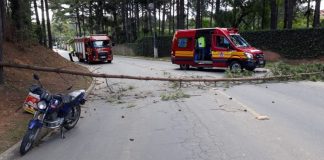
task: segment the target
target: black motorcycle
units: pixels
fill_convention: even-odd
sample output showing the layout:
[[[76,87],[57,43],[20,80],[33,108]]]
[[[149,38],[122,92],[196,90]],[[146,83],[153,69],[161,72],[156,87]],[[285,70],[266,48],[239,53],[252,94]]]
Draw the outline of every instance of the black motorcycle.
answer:
[[[38,85],[32,85],[29,89],[30,92],[36,95],[39,95],[39,100],[35,109],[36,110],[33,117],[28,124],[28,128],[25,134],[21,143],[20,150],[20,154],[23,155],[27,153],[32,147],[40,131],[43,127],[53,129],[59,128],[61,133],[61,138],[64,138],[63,128],[69,130],[75,127],[80,117],[81,109],[80,105],[83,105],[85,102],[85,90],[80,90],[74,91],[66,95],[60,94],[55,95],[51,94],[45,89],[43,87],[37,75],[34,75],[34,79],[38,81]]]

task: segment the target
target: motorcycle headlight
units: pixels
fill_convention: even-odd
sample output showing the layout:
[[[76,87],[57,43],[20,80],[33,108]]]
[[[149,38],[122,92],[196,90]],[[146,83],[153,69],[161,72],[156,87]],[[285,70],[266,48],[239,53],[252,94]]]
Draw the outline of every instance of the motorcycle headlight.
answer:
[[[46,107],[46,102],[44,101],[40,101],[37,105],[38,109],[42,110],[46,109],[47,105]]]
[[[249,59],[253,59],[253,54],[249,53],[245,53],[246,57]]]

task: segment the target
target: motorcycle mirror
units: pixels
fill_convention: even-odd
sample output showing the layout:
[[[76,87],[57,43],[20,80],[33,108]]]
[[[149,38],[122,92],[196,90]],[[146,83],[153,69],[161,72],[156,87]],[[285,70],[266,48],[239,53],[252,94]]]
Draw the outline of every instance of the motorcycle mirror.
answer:
[[[38,75],[37,74],[33,74],[33,76],[34,80],[35,80],[39,81],[40,79]]]

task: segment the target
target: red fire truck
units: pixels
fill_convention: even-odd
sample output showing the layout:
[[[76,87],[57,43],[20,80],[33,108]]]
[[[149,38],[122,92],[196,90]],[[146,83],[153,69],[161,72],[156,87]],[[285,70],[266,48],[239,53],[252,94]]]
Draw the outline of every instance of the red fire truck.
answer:
[[[263,52],[253,47],[247,42],[238,34],[238,30],[233,28],[202,28],[204,29],[199,29],[179,30],[175,33],[173,39],[171,55],[172,63],[180,65],[180,69],[187,69],[191,66],[201,68],[226,68],[228,67],[232,70],[243,70],[241,69],[253,70],[257,67],[264,67],[266,62],[265,61]]]
[[[81,63],[85,61],[89,63],[98,62],[106,62],[111,63],[113,59],[113,55],[111,49],[113,45],[113,44],[110,39],[107,35],[101,34],[103,35],[92,35],[84,37],[76,37],[74,41],[75,53]]]

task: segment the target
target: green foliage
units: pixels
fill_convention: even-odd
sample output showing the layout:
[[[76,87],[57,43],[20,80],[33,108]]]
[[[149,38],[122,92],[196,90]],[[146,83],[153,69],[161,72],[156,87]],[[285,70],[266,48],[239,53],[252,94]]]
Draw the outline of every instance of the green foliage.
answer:
[[[279,62],[269,66],[269,68],[274,76],[288,75],[292,75],[294,76],[294,80],[304,80],[319,81],[319,80],[323,81],[324,79],[324,64],[319,63],[309,64],[291,65],[281,62]],[[302,73],[314,73],[317,72],[323,72],[320,74],[312,75],[306,76],[308,75],[299,75]]]
[[[250,77],[254,75],[255,73],[252,71],[244,70],[240,72],[233,72],[228,69],[225,71],[225,77],[230,78],[237,78]]]
[[[183,98],[190,98],[190,95],[186,94],[181,90],[177,90],[175,91],[161,94],[161,100],[165,101],[174,100],[180,99]]]
[[[320,56],[324,56],[324,29],[304,29],[282,30],[264,31],[244,32],[240,34],[253,46],[261,49],[274,51],[278,53],[287,58],[295,59],[302,58],[315,58]]]

